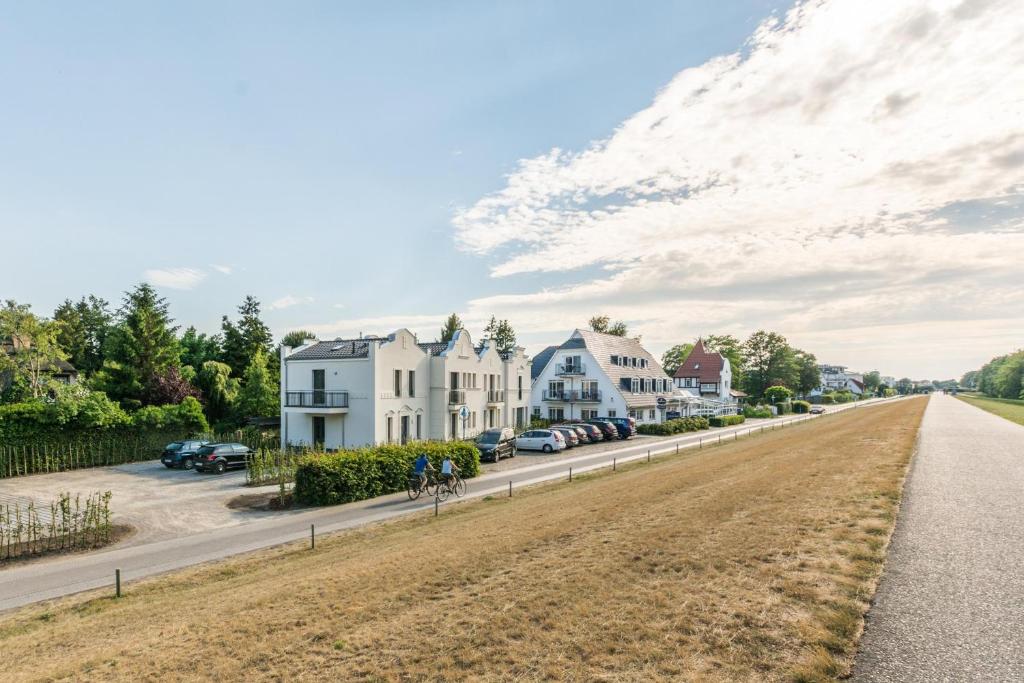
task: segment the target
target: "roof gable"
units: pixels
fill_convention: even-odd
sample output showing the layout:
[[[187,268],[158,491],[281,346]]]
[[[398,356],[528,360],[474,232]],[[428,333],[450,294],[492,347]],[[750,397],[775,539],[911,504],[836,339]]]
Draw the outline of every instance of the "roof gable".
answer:
[[[697,378],[704,383],[716,383],[721,381],[721,375],[724,365],[727,361],[720,353],[707,350],[702,340],[698,339],[693,349],[674,374],[674,378]]]

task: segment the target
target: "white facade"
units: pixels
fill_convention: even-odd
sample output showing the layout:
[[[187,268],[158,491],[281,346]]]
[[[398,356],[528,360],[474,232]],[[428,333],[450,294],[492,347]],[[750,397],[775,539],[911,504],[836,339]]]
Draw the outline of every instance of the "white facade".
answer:
[[[846,366],[823,364],[819,366],[821,378],[821,387],[810,392],[810,396],[818,396],[822,394],[837,391],[849,391],[857,395],[863,394],[863,374],[848,371]]]
[[[459,330],[448,344],[420,344],[411,332],[403,328],[385,338],[369,337],[361,339],[311,343],[294,349],[286,347],[281,351],[281,447],[319,444],[328,449],[425,439],[440,440],[470,438],[491,427],[524,425],[528,419],[529,392],[517,388],[529,385],[530,363],[520,347],[502,356],[489,341],[475,348],[466,330]]]

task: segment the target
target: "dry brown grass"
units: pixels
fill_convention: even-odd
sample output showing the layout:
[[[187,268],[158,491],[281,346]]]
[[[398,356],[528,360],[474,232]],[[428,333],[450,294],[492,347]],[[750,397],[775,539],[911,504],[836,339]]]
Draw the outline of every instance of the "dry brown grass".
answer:
[[[299,546],[278,548],[128,586],[126,599],[82,596],[5,615],[0,623],[5,679],[232,680],[560,680],[585,681],[730,680],[823,680],[846,673],[880,567],[925,401],[914,400],[860,410],[652,464],[520,492],[515,496],[448,507],[439,519],[423,516],[321,539],[313,552]]]

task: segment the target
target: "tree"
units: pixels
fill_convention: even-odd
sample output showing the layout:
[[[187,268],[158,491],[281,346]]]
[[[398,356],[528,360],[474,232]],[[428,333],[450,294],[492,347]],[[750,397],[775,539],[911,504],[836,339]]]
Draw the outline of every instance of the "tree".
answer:
[[[273,337],[268,327],[260,318],[260,302],[252,296],[247,296],[237,310],[240,316],[237,323],[232,323],[226,315],[222,319],[222,330],[223,334],[222,347],[223,351],[221,360],[230,366],[235,376],[241,376],[250,364],[258,350],[266,356],[272,352]]]
[[[113,321],[108,302],[101,298],[90,295],[74,303],[68,298],[55,310],[54,321],[57,326],[57,341],[65,352],[70,363],[83,375],[91,375],[101,368],[104,358],[104,346]]]
[[[514,349],[517,343],[517,339],[516,334],[509,321],[504,319],[499,321],[492,315],[490,321],[484,330],[484,337],[493,340],[498,351],[502,353],[507,353]]]
[[[193,368],[197,373],[207,361],[219,360],[222,353],[221,346],[221,339],[219,335],[208,335],[204,333],[198,333],[195,327],[190,326],[185,331],[180,340],[181,354],[181,365]]]
[[[441,330],[439,341],[441,343],[449,343],[457,331],[463,328],[463,324],[457,313],[452,313],[446,320]]]
[[[975,370],[965,372],[960,381],[960,385],[967,389],[973,389],[977,388],[977,384],[979,371]]]
[[[628,335],[628,327],[624,322],[618,321],[611,323],[610,318],[605,315],[598,315],[591,318],[588,322],[591,329],[595,332],[604,333],[624,337]]]
[[[315,333],[304,330],[296,330],[285,334],[281,341],[281,345],[291,347],[297,347],[306,343],[306,340],[316,340],[317,336]]]
[[[795,387],[802,397],[821,386],[821,375],[817,360],[815,355],[801,350],[795,350],[795,356],[797,367],[797,376]]]
[[[106,391],[109,396],[123,404],[142,404],[148,392],[155,390],[155,385],[170,367],[178,368],[180,361],[180,348],[176,334],[177,329],[169,315],[167,302],[146,282],[126,293],[122,305],[117,314],[117,323],[109,334],[107,358],[96,379],[97,386]]]
[[[721,335],[712,334],[703,339],[705,348],[710,351],[714,351],[723,355],[729,362],[732,375],[732,386],[737,387],[744,386],[744,360],[742,342],[734,336],[729,334]]]
[[[895,388],[898,393],[905,395],[909,394],[914,390],[914,385],[912,380],[906,377],[905,377],[898,380],[895,385]]]
[[[0,386],[8,382],[14,385],[24,383],[30,396],[35,399],[43,396],[51,386],[53,372],[59,368],[59,361],[64,360],[66,355],[57,342],[58,329],[55,323],[40,318],[32,313],[28,304],[18,304],[13,300],[7,300],[0,310],[0,339],[9,349],[9,353],[4,347],[0,347],[0,380],[7,376],[7,381],[0,381]]]
[[[187,379],[183,377],[178,367],[170,366],[158,373],[146,387],[142,399],[145,405],[165,405],[181,403],[185,398],[190,396],[197,399],[201,398],[201,392]]]
[[[672,377],[688,356],[695,345],[691,343],[684,343],[673,346],[664,352],[661,359],[661,364],[668,375]]]
[[[870,394],[876,394],[878,391],[881,384],[881,377],[879,372],[875,370],[864,373],[863,380],[866,392]]]
[[[255,417],[279,415],[280,400],[278,389],[269,372],[266,354],[261,350],[257,350],[249,365],[245,370],[241,388],[238,393],[237,406],[237,412],[240,417]]]
[[[770,402],[771,404],[782,403],[792,398],[793,394],[793,391],[783,386],[771,386],[764,390],[764,399]]]
[[[762,330],[754,333],[748,338],[743,347],[746,362],[745,375],[745,391],[755,397],[761,397],[767,388],[774,385],[791,386],[796,385],[798,372],[795,352],[788,344],[786,338],[777,333]]]
[[[212,360],[204,362],[197,376],[197,382],[205,397],[207,413],[211,422],[217,422],[226,418],[231,414],[237,400],[240,388],[240,381],[236,378],[231,377],[231,369],[228,365]]]

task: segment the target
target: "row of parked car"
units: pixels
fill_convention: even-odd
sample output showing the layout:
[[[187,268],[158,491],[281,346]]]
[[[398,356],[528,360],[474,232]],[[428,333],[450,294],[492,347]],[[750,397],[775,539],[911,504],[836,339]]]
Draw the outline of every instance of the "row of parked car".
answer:
[[[517,436],[511,427],[490,429],[477,436],[476,444],[481,453],[481,459],[496,462],[505,457],[515,457],[517,450],[533,450],[549,453],[588,444],[614,440],[631,438],[637,434],[635,419],[627,417],[613,417],[609,418],[598,418],[582,421],[558,424],[545,428],[531,429]]]
[[[246,468],[247,457],[253,451],[241,443],[215,443],[199,440],[185,440],[170,443],[165,448],[161,457],[162,463],[168,468],[177,468],[202,472],[208,471],[223,475],[228,469]]]

